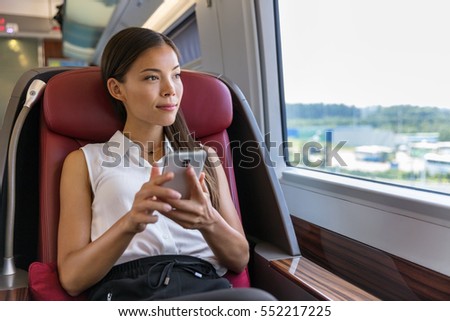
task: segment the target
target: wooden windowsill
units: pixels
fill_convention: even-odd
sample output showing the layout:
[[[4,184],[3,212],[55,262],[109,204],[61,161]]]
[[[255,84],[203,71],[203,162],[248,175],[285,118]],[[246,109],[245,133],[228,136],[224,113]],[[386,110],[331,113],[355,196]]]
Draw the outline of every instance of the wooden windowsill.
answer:
[[[341,301],[376,301],[380,299],[342,279],[336,275],[321,267],[309,260],[303,257],[297,257],[295,258],[287,258],[270,261],[270,266],[289,279],[300,286],[312,295],[320,300]]]

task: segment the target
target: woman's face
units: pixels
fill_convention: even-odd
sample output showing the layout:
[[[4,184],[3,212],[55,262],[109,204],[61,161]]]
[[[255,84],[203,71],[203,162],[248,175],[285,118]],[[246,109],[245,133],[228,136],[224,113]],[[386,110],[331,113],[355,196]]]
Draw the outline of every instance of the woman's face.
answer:
[[[115,97],[123,102],[127,111],[127,124],[137,126],[146,126],[150,125],[163,126],[171,125],[175,120],[183,92],[183,86],[180,76],[181,71],[177,55],[171,47],[167,45],[150,48],[142,53],[131,66],[126,74],[122,83],[114,80],[115,85],[111,90],[116,93]]]

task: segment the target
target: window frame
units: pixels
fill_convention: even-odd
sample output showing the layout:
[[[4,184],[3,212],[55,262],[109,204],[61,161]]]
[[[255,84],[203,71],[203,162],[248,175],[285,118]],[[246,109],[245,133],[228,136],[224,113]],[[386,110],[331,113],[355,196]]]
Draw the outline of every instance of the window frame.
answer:
[[[346,176],[304,168],[292,168],[287,163],[286,148],[268,148],[276,169],[287,203],[292,215],[387,252],[450,276],[450,253],[441,250],[441,244],[450,244],[450,196],[444,194]],[[287,136],[286,119],[280,118],[284,111],[282,68],[279,41],[279,27],[275,23],[278,19],[278,1],[256,0],[257,11],[263,87],[264,91],[265,131],[270,133],[270,140],[266,142],[266,146],[284,146]],[[275,27],[275,30],[269,31],[271,21]],[[277,66],[276,72],[272,66]]]

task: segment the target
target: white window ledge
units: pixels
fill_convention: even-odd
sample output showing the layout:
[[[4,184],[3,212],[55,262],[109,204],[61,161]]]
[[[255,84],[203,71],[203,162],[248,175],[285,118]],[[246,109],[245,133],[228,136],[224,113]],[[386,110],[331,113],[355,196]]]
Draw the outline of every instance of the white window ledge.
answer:
[[[450,242],[450,196],[408,188],[310,170],[287,168],[282,172],[280,182],[291,214],[312,223],[400,257],[444,274],[450,276],[450,252],[447,247]]]

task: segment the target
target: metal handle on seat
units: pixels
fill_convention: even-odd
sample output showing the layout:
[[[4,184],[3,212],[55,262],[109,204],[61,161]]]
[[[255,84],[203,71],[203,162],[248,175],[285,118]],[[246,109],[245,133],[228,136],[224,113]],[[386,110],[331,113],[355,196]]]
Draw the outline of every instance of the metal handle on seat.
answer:
[[[43,93],[46,83],[39,79],[35,79],[28,88],[26,100],[15,122],[11,136],[8,151],[8,179],[6,220],[5,235],[5,253],[2,272],[1,275],[11,275],[16,273],[16,268],[14,262],[14,232],[15,208],[16,158],[18,143],[21,131],[30,110]]]

